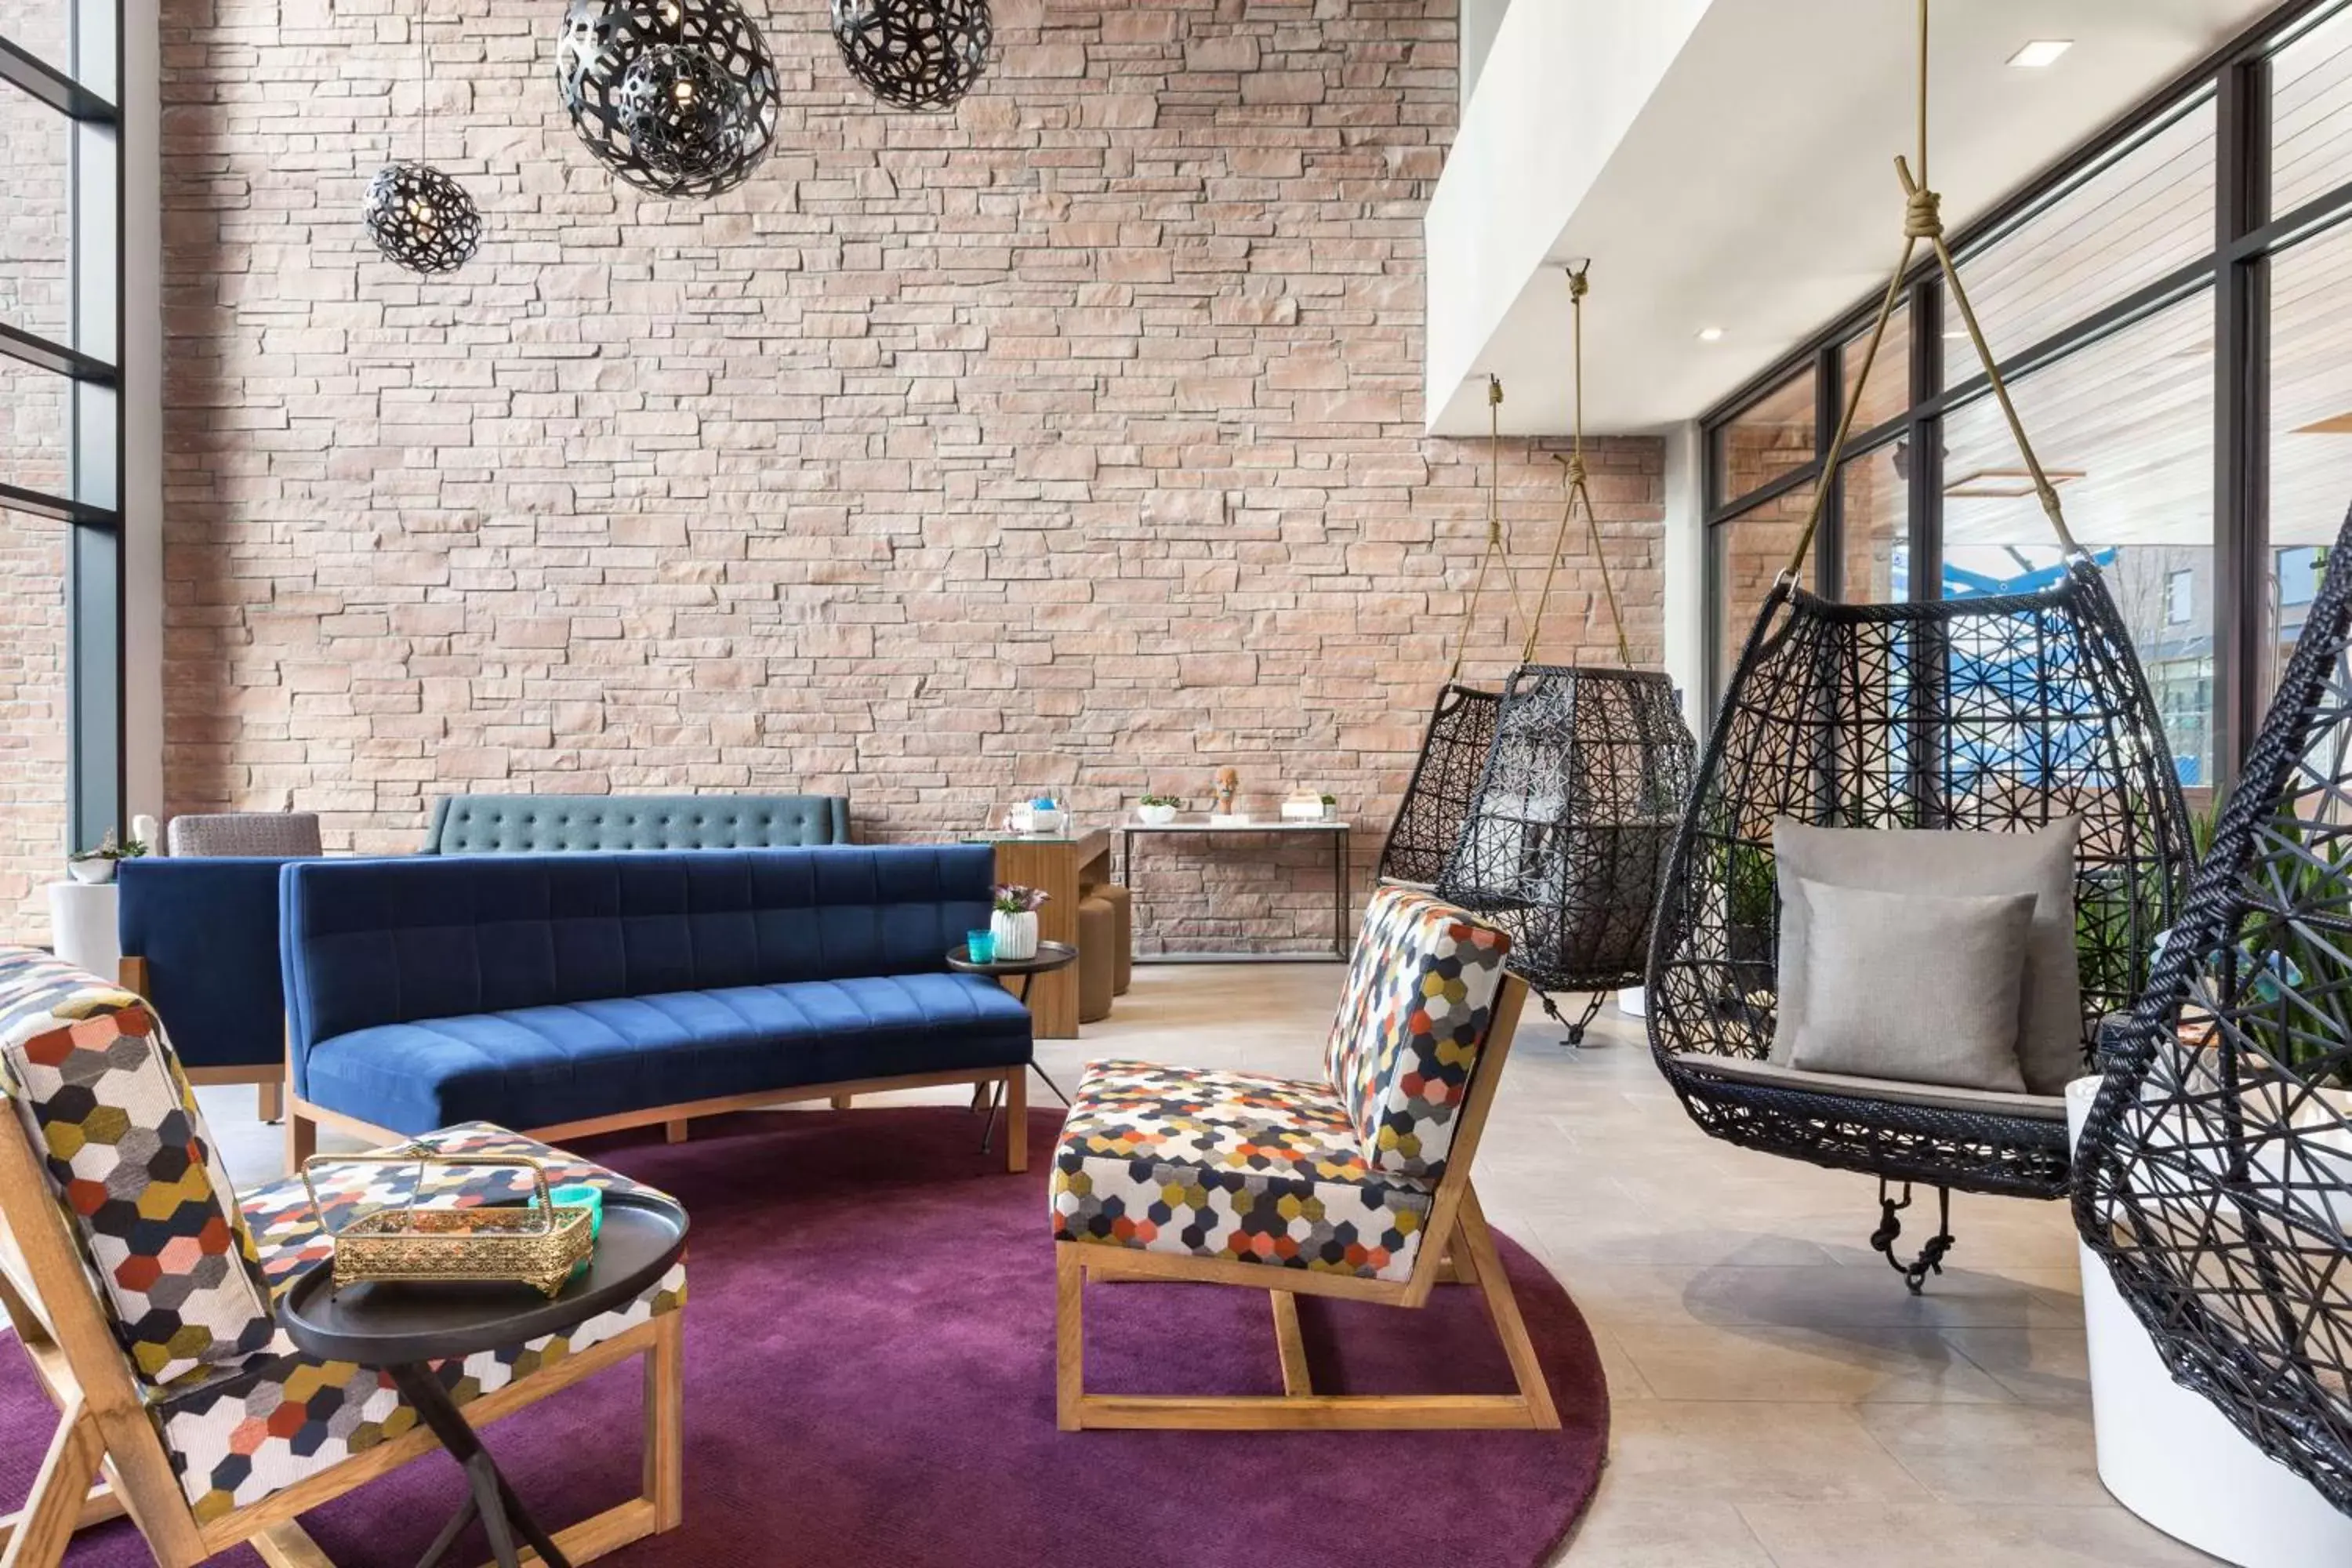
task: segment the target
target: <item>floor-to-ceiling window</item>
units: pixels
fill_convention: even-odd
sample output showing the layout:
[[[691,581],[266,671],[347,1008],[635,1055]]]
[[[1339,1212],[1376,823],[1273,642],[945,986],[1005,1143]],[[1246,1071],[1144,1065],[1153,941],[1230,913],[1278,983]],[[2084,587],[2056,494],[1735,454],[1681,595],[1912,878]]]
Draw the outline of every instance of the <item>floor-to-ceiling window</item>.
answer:
[[[1955,241],[1964,282],[2078,541],[2103,563],[2144,660],[2184,784],[2207,785],[2231,773],[2311,601],[2352,492],[2352,2],[2301,0]],[[1823,584],[1848,599],[1934,598],[2006,592],[2048,581],[2059,559],[2047,521],[1939,277],[1924,265],[1914,277],[1856,412],[1853,434],[1822,521]],[[1822,439],[1854,393],[1859,334],[1876,307],[1872,299],[1707,417],[1717,690],[1761,594],[1727,566],[1763,508],[1819,483]],[[1739,431],[1790,431],[1769,471],[1734,462]]]
[[[43,885],[61,875],[64,852],[115,826],[121,801],[120,250],[119,0],[0,0],[0,941],[40,942],[47,935]]]

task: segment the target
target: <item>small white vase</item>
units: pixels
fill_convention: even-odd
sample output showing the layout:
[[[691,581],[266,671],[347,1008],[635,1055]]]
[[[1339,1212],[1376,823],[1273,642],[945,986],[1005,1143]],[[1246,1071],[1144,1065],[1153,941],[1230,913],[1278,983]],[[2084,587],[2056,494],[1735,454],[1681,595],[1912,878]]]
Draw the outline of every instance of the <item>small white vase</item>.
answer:
[[[1166,805],[1142,805],[1138,807],[1138,816],[1142,823],[1152,826],[1165,826],[1172,822],[1177,813],[1177,807]]]
[[[68,861],[68,872],[73,880],[87,885],[105,884],[113,881],[118,864],[117,860],[111,858],[91,858]]]
[[[1010,962],[1026,961],[1035,957],[1039,942],[1038,918],[1036,911],[1008,912],[998,910],[992,912],[991,925],[995,960]]]

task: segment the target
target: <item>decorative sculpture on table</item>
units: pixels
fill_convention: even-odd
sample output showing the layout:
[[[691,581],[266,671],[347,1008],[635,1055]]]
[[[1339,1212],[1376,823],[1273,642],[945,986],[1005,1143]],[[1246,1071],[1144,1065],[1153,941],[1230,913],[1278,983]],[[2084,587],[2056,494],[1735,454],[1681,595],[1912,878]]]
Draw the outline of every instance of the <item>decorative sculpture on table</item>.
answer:
[[[1214,777],[1213,816],[1229,817],[1234,816],[1238,786],[1238,773],[1232,765],[1219,768]]]
[[[730,189],[748,177],[772,149],[779,109],[779,89],[773,63],[757,25],[731,0],[572,0],[557,51],[557,80],[566,113],[590,152],[623,178],[657,195],[704,197]]]

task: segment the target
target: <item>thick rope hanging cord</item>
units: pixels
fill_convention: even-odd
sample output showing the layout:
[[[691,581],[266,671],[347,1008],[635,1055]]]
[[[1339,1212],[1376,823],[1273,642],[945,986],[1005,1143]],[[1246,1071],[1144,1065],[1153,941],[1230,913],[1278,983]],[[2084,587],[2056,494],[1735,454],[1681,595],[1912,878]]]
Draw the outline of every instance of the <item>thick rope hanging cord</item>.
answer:
[[[1939,195],[1928,184],[1929,0],[1917,0],[1916,106],[1916,177],[1903,154],[1893,161],[1906,196],[1904,247],[1885,290],[1864,350],[1853,394],[1848,398],[1823,463],[1807,519],[1783,577],[1797,582],[1821,521],[1831,489],[1840,479],[1840,462],[1903,284],[1921,240],[1932,246],[1946,284],[2063,553],[2072,558],[2081,552],[2065,521],[2060,500],[2032,447],[1968,296],[1943,232]]]
[[[1571,454],[1552,456],[1567,469],[1567,489],[1562,514],[1534,616],[1530,616],[1521,662],[1533,662],[1543,616],[1578,502],[1581,500],[1593,555],[1598,567],[1622,664],[1632,666],[1630,648],[1587,483],[1582,411],[1582,307],[1589,287],[1590,261],[1562,268],[1570,281],[1572,318],[1573,421]]]
[[[1496,555],[1504,552],[1504,537],[1499,516],[1499,409],[1505,395],[1498,378],[1490,374],[1486,396],[1490,413],[1490,428],[1487,530],[1486,541],[1455,638],[1455,649],[1445,684],[1453,684],[1459,674],[1489,569]],[[1514,610],[1520,609],[1516,584],[1507,559],[1505,566],[1506,581]]]

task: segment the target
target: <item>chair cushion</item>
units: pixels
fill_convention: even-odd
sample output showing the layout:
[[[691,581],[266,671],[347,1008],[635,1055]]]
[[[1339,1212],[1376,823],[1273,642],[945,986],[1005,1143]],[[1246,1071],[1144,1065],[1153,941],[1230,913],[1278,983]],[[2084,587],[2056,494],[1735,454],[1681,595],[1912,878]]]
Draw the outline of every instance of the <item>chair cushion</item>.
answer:
[[[2018,1051],[2027,945],[2037,898],[2031,892],[1958,897],[1850,889],[1799,879],[1809,918],[1805,1025],[1794,1042],[1791,1065],[1810,1071],[1845,1071],[1865,1076],[2014,1093],[2025,1091]]]
[[[973,975],[940,973],[803,982],[592,1000],[370,1026],[323,1039],[310,1053],[306,1093],[311,1102],[399,1132],[420,1132],[457,1121],[493,1119],[530,1127],[549,1127],[604,1115],[824,1083],[1019,1065],[1031,1059],[1031,1019],[1024,1006],[999,984]]]
[[[2037,1095],[2061,1095],[2066,1082],[2084,1070],[2086,1025],[2082,1009],[2074,895],[2077,818],[2064,816],[2032,833],[1812,827],[1783,816],[1774,818],[1772,840],[1781,908],[1778,963],[1779,989],[1771,1060],[1788,1064],[1805,1022],[1809,916],[1795,882],[1801,878],[1845,888],[1961,896],[2032,892],[2038,898],[2029,943],[2019,1054],[2024,1086]]]
[[[259,1352],[194,1388],[172,1391],[151,1401],[151,1409],[196,1519],[207,1522],[410,1429],[417,1420],[381,1373],[304,1356],[279,1334]],[[684,1304],[683,1261],[635,1300],[559,1334],[436,1364],[435,1373],[460,1405]],[[331,1254],[331,1242],[298,1176],[255,1192],[243,1204],[273,1297]],[[494,1126],[476,1123],[442,1130],[415,1142],[441,1152],[520,1155],[543,1161],[551,1184],[585,1183],[613,1190],[646,1190],[614,1173]],[[361,1210],[404,1195],[409,1177],[399,1167],[322,1164],[315,1174],[330,1227],[339,1227]],[[486,1166],[449,1179],[438,1196],[454,1205],[526,1197],[532,1188],[525,1173]]]
[[[1510,944],[1506,933],[1476,922],[1463,910],[1417,889],[1391,885],[1374,893],[1355,945],[1342,998],[1326,1048],[1326,1073],[1345,1104],[1371,1169],[1384,1173],[1431,1178],[1441,1176],[1460,1106],[1489,1027]]]
[[[136,997],[45,954],[10,949],[0,954],[0,1086],[42,1162],[117,1337],[139,1377],[151,1386],[173,1384],[249,1354],[273,1332],[269,1307],[231,1184],[188,1084],[152,1013]]]
[[[1092,1063],[1076,1087],[1055,1158],[1050,1197],[1055,1239],[1390,1279],[1409,1278],[1433,1201],[1433,1182],[1381,1174],[1364,1158],[1349,1108],[1326,1085],[1249,1073],[1171,1068],[1127,1059]]]
[[[2064,1097],[1965,1089],[1899,1081],[1845,1073],[1808,1071],[1791,1065],[1683,1050],[1672,1054],[1676,1066],[1727,1079],[1765,1087],[1943,1110],[2060,1122],[2066,1121]]]

